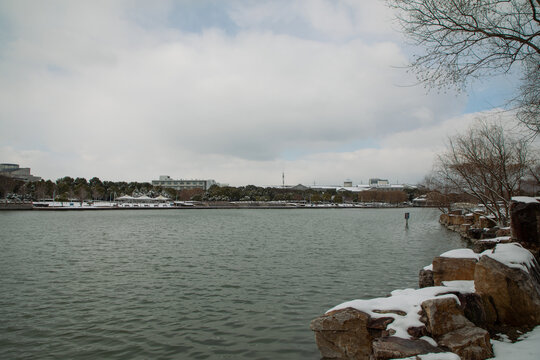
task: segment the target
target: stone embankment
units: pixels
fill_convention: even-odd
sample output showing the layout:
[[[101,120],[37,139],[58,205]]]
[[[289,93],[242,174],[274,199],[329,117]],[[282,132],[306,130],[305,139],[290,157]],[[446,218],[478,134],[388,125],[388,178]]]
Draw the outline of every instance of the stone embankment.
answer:
[[[538,221],[530,225],[531,217],[512,217],[513,224],[512,229],[532,230],[512,233],[514,243],[495,243],[492,248],[479,253],[469,249],[458,249],[447,252],[435,258],[431,264],[420,271],[419,289],[394,290],[389,297],[366,300],[355,300],[337,306],[311,322],[311,328],[314,332],[317,345],[324,359],[423,359],[438,360],[451,359],[480,360],[494,357],[490,339],[504,333],[511,339],[515,339],[520,332],[528,331],[540,324],[540,265],[530,250],[538,249]],[[532,243],[522,236],[536,236],[536,243]],[[524,207],[516,206],[513,211],[520,211]],[[533,224],[537,231],[532,232]]]
[[[479,211],[472,213],[465,213],[461,210],[456,210],[449,213],[441,214],[439,222],[451,230],[457,232],[472,245],[473,249],[478,252],[492,248],[499,243],[521,242],[524,247],[529,249],[535,256],[538,260],[540,253],[540,248],[534,244],[539,244],[540,222],[540,202],[533,198],[516,197],[511,206],[511,226],[502,228],[497,225],[493,218]]]

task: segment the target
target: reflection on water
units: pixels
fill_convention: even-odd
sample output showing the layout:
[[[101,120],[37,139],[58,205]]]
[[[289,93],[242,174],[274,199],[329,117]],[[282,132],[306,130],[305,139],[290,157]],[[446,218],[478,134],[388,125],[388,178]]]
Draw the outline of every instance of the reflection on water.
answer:
[[[430,262],[433,257],[449,249],[463,246],[457,235],[446,230],[437,223],[438,211],[427,209],[294,209],[288,210],[192,210],[69,212],[0,212],[0,273],[2,277],[0,293],[0,358],[13,358],[213,359],[318,359],[319,355],[309,325],[311,320],[336,304],[352,299],[384,296],[395,288],[416,287],[418,270]],[[405,228],[404,212],[410,212],[409,228]]]

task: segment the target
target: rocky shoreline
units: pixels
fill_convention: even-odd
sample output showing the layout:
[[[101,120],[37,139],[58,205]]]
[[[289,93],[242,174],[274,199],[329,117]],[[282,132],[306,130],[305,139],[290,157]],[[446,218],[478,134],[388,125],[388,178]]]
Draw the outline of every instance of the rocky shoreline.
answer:
[[[538,260],[540,217],[540,203],[532,201],[527,203],[516,202],[512,208],[512,225],[509,235],[498,236],[499,240],[473,244],[473,249],[460,249],[449,251],[435,258],[431,264],[420,270],[419,279],[419,289],[394,290],[389,297],[366,300],[355,300],[338,305],[312,321],[310,328],[315,334],[316,342],[323,359],[421,359],[440,360],[449,359],[482,360],[494,357],[491,339],[496,339],[502,335],[515,340],[519,334],[529,331],[540,324],[540,267]],[[462,228],[468,214],[451,214],[441,218],[452,226]]]
[[[500,227],[495,223],[493,219],[481,212],[467,213],[461,210],[457,210],[446,213],[440,215],[439,222],[448,229],[459,233],[462,238],[468,242],[475,252],[481,252],[485,250],[494,248],[498,243],[508,243],[516,241],[520,243],[534,254],[538,260],[540,253],[540,247],[538,244],[538,234],[540,231],[540,203],[537,198],[533,198],[517,197],[517,201],[513,201],[510,209],[511,223],[510,227]]]

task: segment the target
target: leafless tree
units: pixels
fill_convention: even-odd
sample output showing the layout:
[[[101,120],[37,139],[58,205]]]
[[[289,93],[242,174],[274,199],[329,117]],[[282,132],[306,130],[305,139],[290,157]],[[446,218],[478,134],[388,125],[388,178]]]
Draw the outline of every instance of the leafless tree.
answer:
[[[507,226],[509,219],[509,209],[512,196],[516,195],[521,181],[534,165],[529,154],[529,143],[521,137],[511,135],[503,129],[501,125],[488,123],[483,121],[471,127],[465,134],[453,136],[449,140],[447,150],[438,157],[436,172],[437,177],[457,190],[472,196],[483,205],[488,213],[494,216],[499,226]]]
[[[359,202],[380,202],[396,204],[402,203],[406,201],[408,197],[406,193],[400,190],[370,190],[359,193],[358,198]]]
[[[427,204],[430,206],[434,206],[444,213],[448,213],[455,208],[455,204],[472,204],[476,203],[476,199],[464,192],[439,174],[438,172],[433,172],[425,177],[421,185],[427,191],[426,196]],[[472,206],[471,208],[467,208],[467,210],[472,210]]]
[[[522,85],[513,102],[518,110],[518,118],[537,134],[540,133],[540,0],[387,0],[391,7],[396,8],[398,18],[405,34],[417,44],[425,49],[425,53],[414,57],[411,65],[421,82],[439,88],[451,85],[464,86],[469,79],[500,73],[504,73],[515,67],[522,75]]]
[[[17,185],[17,181],[10,177],[2,175],[0,175],[0,192],[3,196],[5,200],[9,194],[13,192]]]

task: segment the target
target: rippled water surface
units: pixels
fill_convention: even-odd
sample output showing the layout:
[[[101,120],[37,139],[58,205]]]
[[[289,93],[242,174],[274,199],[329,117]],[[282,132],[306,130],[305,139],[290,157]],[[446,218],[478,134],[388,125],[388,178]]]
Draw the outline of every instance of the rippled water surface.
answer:
[[[442,228],[437,222],[438,212],[430,209],[296,209],[292,210],[197,210],[54,212],[0,211],[0,359],[46,359],[318,359],[319,355],[309,325],[310,321],[331,307],[344,301],[385,295],[395,288],[416,287],[418,270],[430,262],[433,257],[449,249],[463,246],[457,235]],[[404,215],[406,211],[411,213],[409,228],[405,230]]]

